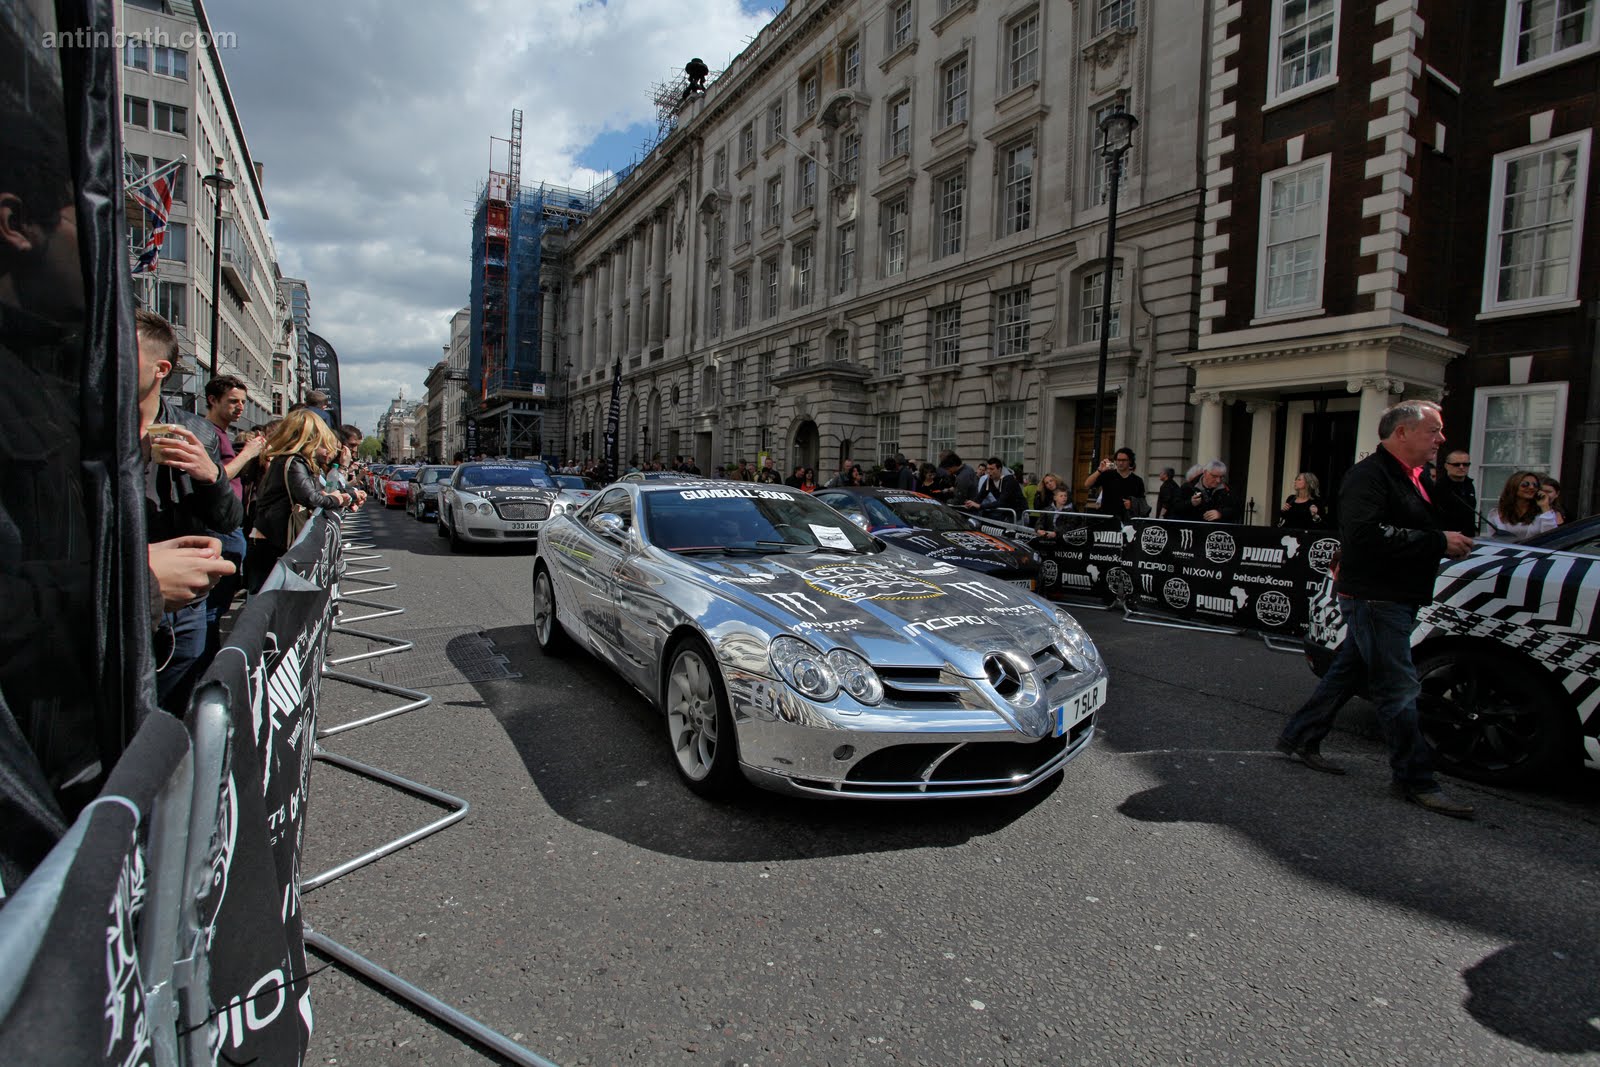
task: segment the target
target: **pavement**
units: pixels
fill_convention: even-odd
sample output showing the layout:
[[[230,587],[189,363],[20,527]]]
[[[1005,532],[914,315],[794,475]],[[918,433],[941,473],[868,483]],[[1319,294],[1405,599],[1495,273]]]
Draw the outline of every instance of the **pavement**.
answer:
[[[658,713],[590,656],[544,659],[530,630],[531,553],[497,548],[451,555],[432,524],[376,510],[373,537],[398,589],[371,595],[408,613],[360,625],[417,641],[416,651],[354,667],[434,695],[432,706],[325,740],[325,746],[470,800],[466,821],[306,895],[307,921],[323,932],[558,1064],[1076,1064],[1285,1063],[1524,1064],[1600,1061],[1600,775],[1521,793],[1446,782],[1479,809],[1474,823],[1445,819],[1388,796],[1386,758],[1365,706],[1354,704],[1324,752],[1350,769],[1346,778],[1318,774],[1272,751],[1279,726],[1315,682],[1299,656],[1270,651],[1257,640],[1130,623],[1110,612],[1079,613],[1111,666],[1111,692],[1094,745],[1056,781],[1018,799],[910,804],[827,802],[754,793],[725,806],[697,799],[677,782]],[[335,965],[312,979],[316,1025],[308,1064],[478,1064],[504,1062]],[[433,818],[440,809],[321,762],[313,774],[304,872],[316,872]],[[321,725],[351,721],[383,706],[362,689],[326,682]],[[366,650],[367,642],[338,637],[332,655]]]

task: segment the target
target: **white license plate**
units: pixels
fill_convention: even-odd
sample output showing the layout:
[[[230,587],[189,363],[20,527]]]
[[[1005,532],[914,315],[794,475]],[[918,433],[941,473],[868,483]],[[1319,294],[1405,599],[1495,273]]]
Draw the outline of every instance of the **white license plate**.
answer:
[[[533,521],[514,521],[506,523],[506,529],[514,531],[520,531],[539,530],[541,523]]]
[[[1083,719],[1104,704],[1107,692],[1107,681],[1103,679],[1091,688],[1074,696],[1055,708],[1055,735],[1059,736],[1068,732]]]
[[[1009,584],[1030,591],[1034,590],[1034,581],[1030,579],[1026,580],[1009,580]]]

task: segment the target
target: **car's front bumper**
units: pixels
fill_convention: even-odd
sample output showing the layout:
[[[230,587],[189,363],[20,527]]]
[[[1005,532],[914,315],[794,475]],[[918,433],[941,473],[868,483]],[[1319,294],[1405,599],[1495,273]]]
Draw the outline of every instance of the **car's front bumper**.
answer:
[[[780,681],[729,671],[727,687],[738,740],[742,770],[753,783],[775,791],[812,796],[896,800],[1012,795],[1032,789],[1060,771],[1091,744],[1099,707],[1058,735],[1030,736],[1009,726],[998,714],[985,708],[871,709],[849,713],[808,701]],[[1050,688],[1049,703],[1052,708],[1106,681],[1104,664],[1092,672],[1081,672]]]
[[[453,525],[456,536],[464,541],[473,541],[507,543],[536,541],[546,520],[505,520],[496,515],[464,514],[456,512]]]

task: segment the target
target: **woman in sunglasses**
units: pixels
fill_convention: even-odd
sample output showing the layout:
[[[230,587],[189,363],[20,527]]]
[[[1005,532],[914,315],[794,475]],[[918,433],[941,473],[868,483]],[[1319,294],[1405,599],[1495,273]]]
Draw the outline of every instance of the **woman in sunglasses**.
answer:
[[[1496,507],[1491,509],[1487,520],[1497,540],[1525,541],[1549,531],[1561,524],[1561,516],[1550,504],[1547,496],[1541,493],[1542,479],[1538,473],[1520,470],[1509,477],[1501,493]]]

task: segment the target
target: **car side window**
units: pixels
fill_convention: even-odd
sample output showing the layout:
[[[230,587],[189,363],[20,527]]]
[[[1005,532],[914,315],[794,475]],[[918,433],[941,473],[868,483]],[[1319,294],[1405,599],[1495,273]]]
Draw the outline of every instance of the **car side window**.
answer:
[[[622,518],[625,529],[631,529],[633,522],[633,509],[631,497],[626,490],[618,488],[610,490],[599,497],[586,513],[585,522],[594,530],[594,520],[600,515],[609,513],[617,515]]]

